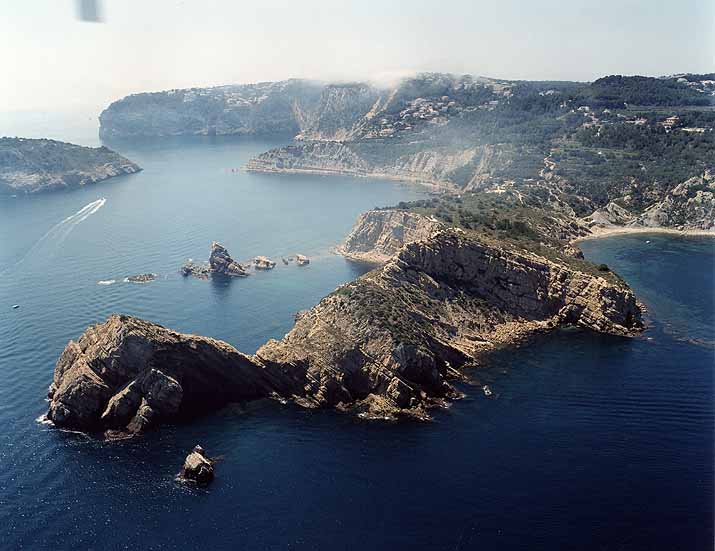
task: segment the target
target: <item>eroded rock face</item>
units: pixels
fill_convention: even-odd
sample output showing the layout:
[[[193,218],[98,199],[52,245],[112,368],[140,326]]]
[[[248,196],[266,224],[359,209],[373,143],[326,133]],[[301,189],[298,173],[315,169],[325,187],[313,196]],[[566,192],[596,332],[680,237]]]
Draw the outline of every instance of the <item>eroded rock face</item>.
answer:
[[[127,316],[114,315],[102,324],[89,327],[77,342],[70,341],[57,363],[48,395],[51,400],[47,417],[57,425],[92,431],[117,430],[135,433],[155,425],[203,410],[214,409],[228,402],[254,399],[267,396],[271,391],[286,388],[287,381],[279,372],[273,373],[254,358],[244,355],[226,343],[208,338],[177,333],[158,325]]]
[[[351,232],[345,240],[335,251],[352,260],[375,264],[382,264],[386,262],[406,244],[419,240],[427,239],[444,226],[434,218],[420,215],[412,212],[388,209],[390,210],[372,210],[360,215]]]
[[[125,316],[111,316],[106,323],[90,327],[77,343],[70,341],[58,362],[49,394],[51,400],[48,417],[58,425],[90,430],[118,429],[131,434],[193,412],[221,406],[227,402],[279,396],[307,407],[334,407],[370,417],[426,416],[426,408],[459,395],[449,381],[459,377],[461,368],[479,365],[481,354],[495,347],[515,342],[536,331],[542,331],[562,325],[577,325],[613,335],[631,335],[641,328],[641,311],[630,288],[611,274],[591,273],[529,253],[490,245],[457,229],[440,230],[428,238],[404,245],[394,257],[381,268],[337,289],[313,308],[297,317],[295,327],[280,341],[270,340],[253,356],[246,356],[222,341],[176,333],[154,324]]]

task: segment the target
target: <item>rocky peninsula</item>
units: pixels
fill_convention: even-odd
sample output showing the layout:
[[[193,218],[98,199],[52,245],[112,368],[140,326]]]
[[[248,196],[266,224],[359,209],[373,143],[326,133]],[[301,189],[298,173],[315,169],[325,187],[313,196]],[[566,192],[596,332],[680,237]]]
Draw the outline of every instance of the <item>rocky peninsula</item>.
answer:
[[[228,344],[209,338],[177,333],[155,324],[127,316],[111,316],[106,322],[87,329],[77,342],[71,341],[59,359],[49,393],[48,418],[58,426],[122,435],[133,434],[233,402],[275,397],[307,407],[330,407],[367,417],[392,418],[407,416],[427,419],[431,408],[459,395],[451,382],[462,377],[464,368],[478,367],[483,352],[523,339],[531,333],[573,324],[614,335],[634,335],[641,328],[641,311],[631,289],[617,277],[568,262],[485,241],[476,233],[449,227],[402,246],[383,266],[341,287],[297,319],[295,326],[281,341],[270,340],[253,355],[243,354]]]
[[[44,139],[10,138],[0,138],[0,195],[29,195],[44,192],[75,188],[93,184],[117,176],[135,173],[141,170],[138,165],[104,146],[96,148],[86,147],[54,140]]]

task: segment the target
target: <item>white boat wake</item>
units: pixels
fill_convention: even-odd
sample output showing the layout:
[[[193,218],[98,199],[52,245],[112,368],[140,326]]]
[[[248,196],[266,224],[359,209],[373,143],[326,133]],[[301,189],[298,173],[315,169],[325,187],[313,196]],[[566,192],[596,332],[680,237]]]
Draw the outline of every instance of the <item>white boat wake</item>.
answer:
[[[84,206],[80,210],[58,223],[49,230],[15,263],[4,270],[0,271],[0,276],[17,267],[41,250],[46,254],[53,252],[65,241],[74,228],[101,209],[106,203],[106,198],[101,198]]]

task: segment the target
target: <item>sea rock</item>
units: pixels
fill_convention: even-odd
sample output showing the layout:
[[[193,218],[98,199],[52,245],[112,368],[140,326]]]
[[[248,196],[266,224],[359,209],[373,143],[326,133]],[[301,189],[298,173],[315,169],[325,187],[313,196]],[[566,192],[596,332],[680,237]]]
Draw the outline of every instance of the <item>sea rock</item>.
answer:
[[[249,275],[248,268],[235,261],[230,255],[225,247],[214,240],[211,245],[211,251],[208,263],[196,263],[190,259],[180,268],[179,272],[185,277],[192,276],[205,279],[211,276],[236,277],[245,277]]]
[[[151,273],[147,273],[145,274],[141,274],[129,276],[125,279],[129,282],[134,283],[147,283],[153,281],[157,278],[157,274]]]
[[[307,407],[333,407],[369,417],[392,418],[404,415],[425,418],[426,408],[460,396],[450,381],[460,376],[460,369],[479,365],[484,352],[519,341],[533,333],[571,324],[601,332],[625,336],[635,334],[642,328],[640,307],[628,286],[615,275],[574,260],[559,262],[525,251],[487,243],[458,229],[439,230],[429,238],[405,244],[388,263],[355,281],[342,286],[310,310],[296,317],[296,326],[280,341],[271,340],[249,357],[225,343],[204,337],[180,334],[151,323],[126,316],[112,316],[103,324],[90,327],[76,343],[71,340],[58,361],[49,391],[50,402],[48,416],[56,425],[87,430],[121,430],[130,434],[234,401],[276,397]]]
[[[213,481],[214,477],[214,466],[213,462],[205,456],[204,449],[198,444],[186,458],[181,471],[180,477],[184,480],[190,481],[200,485],[206,485]]]
[[[393,209],[370,210],[360,215],[350,233],[342,244],[337,247],[336,252],[352,260],[374,264],[382,264],[386,262],[407,243],[428,238],[444,226],[435,219],[412,212]]]
[[[264,256],[258,256],[254,258],[254,265],[256,269],[267,270],[273,269],[275,267],[276,263],[268,258]]]
[[[194,262],[194,261],[190,259],[180,268],[179,272],[185,277],[192,276],[197,277],[203,279],[208,279],[211,273],[211,267],[206,263],[199,264]]]
[[[214,240],[211,245],[211,252],[209,260],[210,269],[212,274],[230,277],[244,277],[248,275],[248,269],[232,259],[225,247]]]
[[[309,264],[310,262],[309,258],[301,254],[296,254],[295,259],[296,259],[296,263],[300,266],[304,266]]]

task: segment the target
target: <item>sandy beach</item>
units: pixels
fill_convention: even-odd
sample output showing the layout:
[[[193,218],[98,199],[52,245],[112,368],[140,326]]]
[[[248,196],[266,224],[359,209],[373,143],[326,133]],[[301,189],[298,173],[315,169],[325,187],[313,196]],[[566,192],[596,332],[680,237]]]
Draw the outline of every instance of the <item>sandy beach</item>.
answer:
[[[593,234],[586,236],[577,238],[571,241],[572,244],[587,240],[609,237],[616,235],[629,234],[667,234],[691,236],[706,236],[715,237],[715,229],[709,230],[693,230],[695,229],[680,230],[672,228],[650,227],[636,227],[611,226],[607,227],[597,227],[591,228]]]

